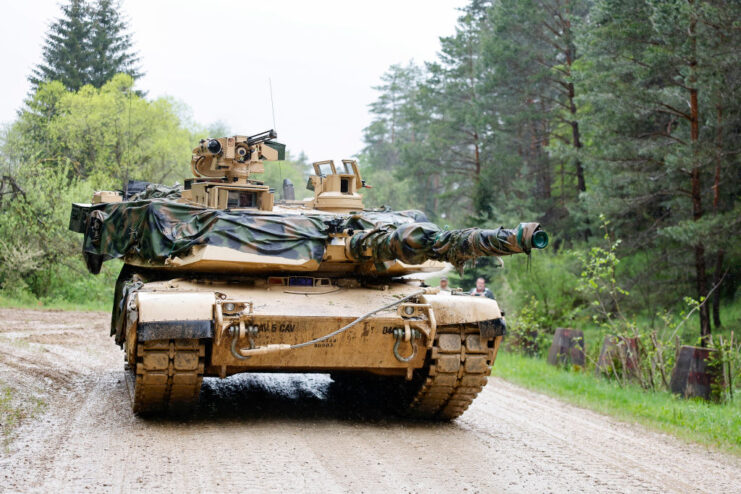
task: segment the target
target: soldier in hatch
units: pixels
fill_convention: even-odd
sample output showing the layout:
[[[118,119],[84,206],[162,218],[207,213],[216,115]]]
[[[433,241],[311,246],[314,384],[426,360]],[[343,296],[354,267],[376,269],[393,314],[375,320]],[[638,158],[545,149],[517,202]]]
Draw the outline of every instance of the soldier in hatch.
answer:
[[[482,276],[476,279],[476,287],[472,289],[469,295],[476,296],[483,296],[489,298],[493,300],[494,298],[493,294],[485,285],[485,280]]]
[[[450,289],[448,279],[446,276],[442,276],[440,280],[439,287],[441,292],[451,292],[451,287]]]

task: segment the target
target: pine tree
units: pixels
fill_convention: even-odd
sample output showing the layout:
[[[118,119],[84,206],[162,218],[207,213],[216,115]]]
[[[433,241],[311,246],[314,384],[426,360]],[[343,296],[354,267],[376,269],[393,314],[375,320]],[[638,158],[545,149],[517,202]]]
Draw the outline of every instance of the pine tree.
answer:
[[[372,122],[364,130],[364,139],[366,144],[361,157],[364,168],[364,176],[373,187],[366,194],[367,204],[382,205],[390,205],[396,208],[419,207],[422,203],[431,202],[430,208],[434,211],[434,195],[428,191],[429,179],[423,179],[417,172],[418,166],[411,166],[405,161],[408,157],[407,148],[416,146],[416,141],[422,138],[424,131],[424,118],[418,118],[419,111],[417,107],[419,96],[419,90],[423,75],[421,68],[411,62],[406,65],[392,65],[381,78],[382,83],[374,88],[379,94],[378,99],[370,105],[370,112],[373,116]]]
[[[591,90],[587,100],[593,114],[589,122],[597,146],[592,146],[593,172],[600,175],[598,189],[591,197],[593,206],[606,212],[622,229],[621,235],[635,249],[659,248],[665,253],[663,263],[658,258],[651,264],[661,269],[651,277],[667,276],[673,282],[687,278],[687,265],[692,266],[697,300],[704,300],[710,292],[708,254],[728,243],[724,227],[735,222],[732,209],[724,216],[718,206],[714,212],[711,182],[712,173],[722,176],[738,165],[737,150],[722,142],[730,129],[723,123],[717,124],[718,106],[734,111],[739,101],[720,96],[727,92],[738,98],[738,80],[729,85],[724,78],[737,68],[738,59],[719,34],[731,35],[738,22],[738,9],[722,1],[686,0],[627,0],[620,2],[601,0],[593,10],[584,37],[589,63],[582,69]],[[705,344],[711,331],[708,304],[700,306],[700,334]],[[726,20],[718,12],[736,12],[734,19]]]
[[[440,38],[441,48],[437,61],[427,64],[428,78],[421,86],[415,103],[419,111],[415,119],[423,130],[413,144],[405,148],[404,161],[416,171],[421,183],[426,183],[426,209],[435,216],[445,212],[445,219],[460,223],[477,214],[477,198],[480,194],[483,177],[492,163],[487,158],[486,135],[490,130],[482,119],[482,103],[479,84],[481,71],[480,49],[481,31],[485,28],[486,14],[491,2],[484,0],[475,0],[462,9],[454,35]]]
[[[120,12],[120,2],[112,0],[98,0],[90,15],[91,30],[89,40],[89,48],[91,53],[90,82],[96,87],[100,87],[112,78],[116,73],[125,73],[136,79],[142,75],[137,66],[138,58],[132,50],[131,34],[127,32],[127,24],[122,18]]]
[[[373,123],[364,130],[364,137],[367,144],[365,151],[375,167],[387,170],[399,166],[401,144],[406,140],[413,138],[409,122],[406,115],[421,78],[421,69],[411,62],[405,66],[396,64],[391,66],[381,78],[382,84],[374,87],[379,94],[378,99],[370,105],[370,112],[373,116]]]
[[[77,90],[89,82],[89,69],[91,65],[91,55],[88,45],[90,30],[90,8],[84,0],[71,0],[67,5],[61,5],[63,16],[51,25],[43,49],[43,62],[37,65],[29,79],[35,87],[44,81],[59,80],[70,90]]]
[[[514,168],[522,171],[523,184],[531,191],[531,204],[542,213],[541,220],[563,231],[568,227],[575,228],[572,218],[570,226],[565,221],[578,204],[579,195],[586,190],[586,181],[580,151],[583,147],[581,126],[577,114],[576,96],[577,90],[572,73],[574,64],[578,61],[573,25],[585,18],[587,9],[585,0],[499,0],[489,11],[490,30],[484,33],[482,44],[482,58],[487,69],[483,77],[487,98],[487,119],[502,122],[496,133],[498,154],[519,156],[519,162]],[[574,236],[570,233],[563,237]]]
[[[120,4],[112,0],[98,0],[93,6],[82,0],[70,0],[68,4],[62,6],[62,16],[52,24],[48,33],[43,50],[43,62],[37,65],[29,79],[35,88],[42,82],[56,80],[62,82],[67,89],[75,91],[88,83],[99,89],[117,73],[125,73],[136,79],[142,75],[137,66],[138,58],[131,50],[132,46],[131,35],[127,32],[127,26],[119,13]]]

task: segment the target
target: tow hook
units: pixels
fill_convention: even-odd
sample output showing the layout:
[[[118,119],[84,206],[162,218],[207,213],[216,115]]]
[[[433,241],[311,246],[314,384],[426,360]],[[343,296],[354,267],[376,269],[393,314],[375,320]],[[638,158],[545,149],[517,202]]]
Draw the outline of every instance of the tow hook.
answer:
[[[394,356],[401,362],[409,362],[416,356],[418,349],[417,340],[421,338],[421,333],[416,329],[410,329],[408,325],[404,328],[394,328],[393,334],[396,340],[393,349]],[[402,357],[399,352],[399,347],[402,341],[410,342],[412,349],[412,353],[407,357]]]
[[[232,338],[231,347],[230,347],[232,355],[239,360],[246,360],[250,358],[250,356],[243,356],[237,348],[238,341],[240,337],[240,333],[246,333],[247,338],[250,346],[249,349],[254,349],[256,346],[253,338],[257,335],[259,329],[256,325],[245,326],[244,321],[240,321],[239,326],[235,325],[230,326],[228,331]]]

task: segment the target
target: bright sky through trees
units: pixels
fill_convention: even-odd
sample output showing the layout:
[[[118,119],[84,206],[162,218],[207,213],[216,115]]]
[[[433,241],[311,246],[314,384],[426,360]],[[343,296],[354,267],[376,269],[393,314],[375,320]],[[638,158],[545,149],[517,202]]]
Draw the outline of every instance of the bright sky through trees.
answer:
[[[221,120],[234,132],[255,133],[273,127],[268,78],[272,79],[277,128],[280,138],[293,152],[306,151],[311,159],[348,157],[362,149],[362,130],[370,121],[367,105],[376,97],[372,88],[390,64],[432,59],[439,48],[438,36],[452,34],[459,13],[455,9],[465,4],[462,0],[345,2],[341,1],[315,2],[289,1],[261,2],[198,1],[191,0],[147,2],[140,0],[124,0],[123,5],[145,75],[137,85],[151,97],[170,95],[192,108],[192,119],[204,125]],[[0,45],[3,57],[3,76],[0,81],[0,122],[11,122],[30,88],[27,77],[41,58],[41,49],[48,26],[62,13],[56,0],[31,0],[22,2],[5,2],[0,11]]]

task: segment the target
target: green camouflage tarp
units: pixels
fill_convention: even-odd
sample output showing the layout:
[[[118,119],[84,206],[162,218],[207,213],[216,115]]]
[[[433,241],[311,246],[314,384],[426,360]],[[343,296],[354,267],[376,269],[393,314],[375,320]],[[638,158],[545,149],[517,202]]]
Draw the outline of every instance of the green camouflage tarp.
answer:
[[[167,186],[159,184],[148,184],[143,191],[133,195],[127,200],[132,201],[136,201],[160,198],[174,200],[179,199],[182,195],[183,187],[177,184],[171,186]]]
[[[506,229],[502,227],[492,230],[485,230],[474,228],[446,231],[432,223],[426,222],[395,225],[391,224],[381,225],[370,231],[356,234],[351,239],[351,252],[356,258],[373,260],[377,264],[398,260],[410,264],[419,264],[427,260],[435,260],[449,262],[460,269],[466,261],[479,257],[488,256],[501,256],[522,253],[529,253],[532,248],[543,248],[547,243],[547,238],[537,223],[524,223],[519,225],[517,229]],[[536,231],[540,233],[537,241],[533,242],[532,236]]]
[[[351,214],[343,221],[343,229],[365,230],[374,228],[381,225],[390,224],[397,225],[411,223],[420,223],[429,221],[427,217],[422,211],[416,210],[410,210],[394,211],[387,209],[381,210],[372,210]]]
[[[350,239],[350,249],[353,257],[361,261],[373,261],[380,271],[388,261],[399,260],[409,264],[420,264],[429,259],[449,262],[459,268],[468,260],[484,256],[498,256],[529,252],[532,247],[541,248],[546,244],[533,242],[532,237],[535,232],[545,235],[536,223],[524,223],[514,230],[505,229],[483,230],[475,228],[446,231],[429,222],[421,211],[368,211],[349,215],[325,214],[285,214],[211,209],[159,199],[91,205],[74,205],[69,228],[84,234],[83,250],[89,271],[97,274],[103,261],[115,258],[134,257],[148,261],[154,265],[164,264],[166,259],[188,254],[194,246],[205,245],[222,246],[248,253],[289,259],[322,262],[332,234],[354,230]]]
[[[132,202],[109,203],[91,206],[86,224],[83,250],[86,255],[102,257],[101,261],[128,256],[134,256],[154,262],[164,262],[166,258],[187,254],[195,245],[211,245],[228,247],[243,252],[294,259],[322,260],[328,236],[328,227],[318,218],[296,215],[269,215],[257,213],[215,210],[161,200],[148,200]]]

